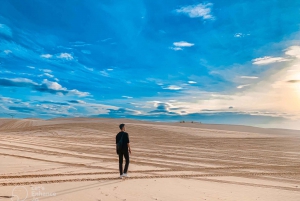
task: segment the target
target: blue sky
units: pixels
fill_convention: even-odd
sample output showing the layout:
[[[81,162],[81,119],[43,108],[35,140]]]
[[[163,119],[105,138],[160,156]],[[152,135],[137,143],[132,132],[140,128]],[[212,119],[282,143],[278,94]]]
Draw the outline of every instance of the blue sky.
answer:
[[[211,123],[223,123],[283,127],[296,127],[300,118],[300,44],[299,38],[300,28],[300,2],[295,0],[243,1],[239,0],[217,1],[178,0],[168,1],[134,0],[130,2],[124,1],[92,0],[80,1],[66,0],[62,1],[30,0],[25,2],[16,0],[2,0],[0,9],[0,117],[6,117],[10,114],[15,114],[18,118],[33,117],[45,118],[86,116],[113,117],[123,117],[161,121],[193,120]]]

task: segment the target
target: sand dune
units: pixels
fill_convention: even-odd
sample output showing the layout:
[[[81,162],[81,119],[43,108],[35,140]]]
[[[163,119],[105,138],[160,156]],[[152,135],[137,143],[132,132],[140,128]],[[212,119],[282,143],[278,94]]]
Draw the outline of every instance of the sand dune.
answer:
[[[0,200],[11,200],[12,192],[21,198],[25,198],[27,190],[28,194],[27,200],[39,199],[60,200],[184,200],[240,200],[244,201],[261,200],[280,201],[284,200],[295,201],[300,200],[300,136],[297,131],[226,125],[209,125],[193,123],[155,123],[122,119],[106,119],[70,118],[49,120],[29,119],[18,120],[10,119],[0,119]],[[130,177],[123,180],[118,179],[118,163],[115,151],[115,136],[118,131],[118,123],[126,123],[133,149],[129,171]],[[39,188],[44,196],[32,196]]]

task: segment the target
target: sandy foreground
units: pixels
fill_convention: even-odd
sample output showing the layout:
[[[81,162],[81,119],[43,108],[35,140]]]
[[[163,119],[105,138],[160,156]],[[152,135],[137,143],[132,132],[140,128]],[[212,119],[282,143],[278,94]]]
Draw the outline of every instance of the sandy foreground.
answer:
[[[75,118],[73,119],[58,119],[50,120],[26,119],[22,120],[0,119],[0,201],[17,200],[90,201],[120,201],[176,200],[185,201],[203,200],[212,201],[300,201],[300,131],[273,129],[266,129],[242,126],[207,125],[196,123],[154,123],[130,120],[104,119],[87,119]],[[118,160],[115,150],[115,137],[120,123],[126,123],[126,129],[130,136],[132,149],[131,162],[129,168],[129,178],[123,179],[118,179]]]

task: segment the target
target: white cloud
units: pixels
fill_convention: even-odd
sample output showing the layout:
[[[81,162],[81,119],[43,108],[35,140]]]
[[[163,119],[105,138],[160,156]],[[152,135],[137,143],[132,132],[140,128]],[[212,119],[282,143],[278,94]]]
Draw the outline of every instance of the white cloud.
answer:
[[[50,89],[54,90],[59,91],[59,90],[66,91],[67,89],[61,86],[59,83],[55,82],[47,81],[49,80],[45,79],[43,80],[43,84],[44,84]]]
[[[13,98],[0,96],[0,101],[6,103],[23,102],[19,99],[15,99]]]
[[[109,77],[109,74],[105,71],[99,71],[101,75],[105,77]]]
[[[243,72],[236,69],[231,69],[231,71],[225,71],[226,74],[230,74],[231,81],[236,84],[234,89],[227,90],[217,93],[216,92],[202,91],[198,89],[188,88],[170,96],[168,96],[168,100],[176,98],[177,102],[171,103],[177,108],[185,108],[186,113],[196,113],[204,109],[228,112],[228,108],[233,105],[234,109],[229,111],[231,111],[257,115],[269,115],[279,116],[290,119],[300,119],[300,101],[299,103],[300,93],[299,82],[295,80],[300,80],[300,72],[299,68],[300,64],[300,60],[295,57],[293,58],[292,55],[298,55],[296,46],[292,48],[289,48],[283,52],[290,51],[285,57],[275,60],[289,59],[293,60],[293,63],[275,63],[277,64],[281,64],[282,68],[274,70],[273,68],[267,69],[263,76],[257,75],[259,76],[254,75]],[[192,78],[188,78],[192,80],[199,80]],[[144,100],[143,103],[147,101],[147,99]],[[256,103],[254,104],[246,104],[248,103]],[[183,87],[185,86],[179,85],[177,85]],[[270,114],[271,111],[274,114]]]
[[[29,79],[25,78],[11,78],[13,79],[8,79],[14,82],[21,83],[26,83],[36,85],[36,83]]]
[[[9,54],[13,52],[10,50],[5,50],[3,51],[5,54]]]
[[[71,46],[80,47],[88,46],[92,45],[82,41],[77,41],[75,42],[70,43],[73,45]]]
[[[78,103],[82,104],[86,104],[86,102],[81,100],[77,100],[78,102]]]
[[[234,37],[239,38],[243,37],[250,36],[250,34],[238,33],[234,34]]]
[[[240,85],[236,87],[239,89],[240,89],[244,88],[248,86],[250,86],[250,84],[245,84],[247,85]]]
[[[69,93],[72,94],[76,95],[80,97],[83,97],[90,96],[90,93],[88,92],[82,92],[78,90],[74,89],[73,90],[69,90]]]
[[[38,77],[42,77],[45,76],[50,78],[54,78],[54,76],[48,73],[43,73],[45,74],[38,75]]]
[[[171,85],[162,89],[176,90],[179,90],[183,88],[175,85]]]
[[[182,48],[178,47],[171,47],[169,48],[175,51],[177,51],[184,50]]]
[[[10,71],[6,71],[8,70],[4,71],[0,71],[0,73],[11,74],[17,74],[17,73]]]
[[[73,60],[74,59],[72,55],[68,53],[62,53],[58,56],[57,57],[57,58],[69,60]]]
[[[192,81],[188,81],[189,84],[196,84],[198,82]]]
[[[73,60],[74,59],[72,55],[68,53],[62,53],[58,56],[56,57],[58,58],[68,60]]]
[[[276,57],[264,56],[266,57],[258,58],[252,60],[253,64],[258,65],[267,65],[272,63],[281,62],[288,61],[290,60],[282,57]]]
[[[181,9],[176,9],[177,14],[178,13],[182,13],[187,15],[192,18],[196,18],[201,17],[204,19],[212,19],[214,18],[212,14],[211,13],[211,7],[214,5],[211,3],[205,3],[203,4],[192,5],[183,7],[179,8]]]
[[[300,58],[300,46],[292,46],[288,48],[285,53],[286,55],[293,56],[299,58]]]
[[[40,55],[40,57],[50,59],[48,58],[52,58],[52,55],[50,54],[44,54]]]
[[[35,69],[35,67],[33,66],[26,66],[31,69]]]
[[[48,73],[44,73],[43,75],[48,77],[53,78],[54,76]]]
[[[182,41],[178,42],[174,42],[173,45],[177,47],[188,47],[195,46],[193,45],[195,44],[191,43],[185,41]]]
[[[241,33],[237,33],[233,36],[238,38],[243,36],[243,34]]]
[[[84,67],[84,68],[90,71],[94,71],[94,69],[93,68],[89,68],[85,66]]]
[[[121,96],[124,98],[132,99],[134,97],[126,96]]]
[[[113,71],[115,69],[106,69],[109,71]]]
[[[178,41],[180,42],[175,42],[173,43],[174,47],[171,47],[169,48],[175,51],[179,51],[184,49],[181,47],[191,47],[195,45],[192,43],[191,43],[184,41]]]
[[[254,76],[240,76],[240,78],[247,79],[258,79],[258,77]]]
[[[42,69],[43,72],[47,73],[51,73],[53,71],[49,69]]]
[[[89,96],[90,96],[90,93],[86,92],[82,92],[76,89],[70,90],[69,90],[66,88],[61,86],[59,83],[50,81],[46,79],[43,80],[41,84],[36,83],[29,79],[25,78],[14,78],[10,79],[4,78],[0,84],[4,86],[8,86],[25,87],[30,88],[35,91],[44,92],[55,94],[66,95],[66,94],[71,95],[75,95],[80,97]]]

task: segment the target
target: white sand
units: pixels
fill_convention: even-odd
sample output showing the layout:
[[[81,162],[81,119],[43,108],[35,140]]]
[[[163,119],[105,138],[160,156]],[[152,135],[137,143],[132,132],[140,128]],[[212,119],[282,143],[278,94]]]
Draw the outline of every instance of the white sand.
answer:
[[[75,201],[138,200],[168,200],[251,201],[255,200],[268,201],[300,201],[300,132],[291,130],[269,129],[241,126],[212,125],[184,123],[154,123],[130,120],[73,118],[75,119],[56,119],[47,121],[35,119],[14,120],[10,119],[0,119],[0,200],[17,200],[17,195],[21,201],[28,192],[27,200],[49,200],[53,201],[70,200]],[[115,136],[118,131],[118,123],[126,123],[130,137],[132,149],[131,162],[129,168],[130,179],[118,179],[118,160],[115,151]],[[13,192],[16,196],[12,197]]]

